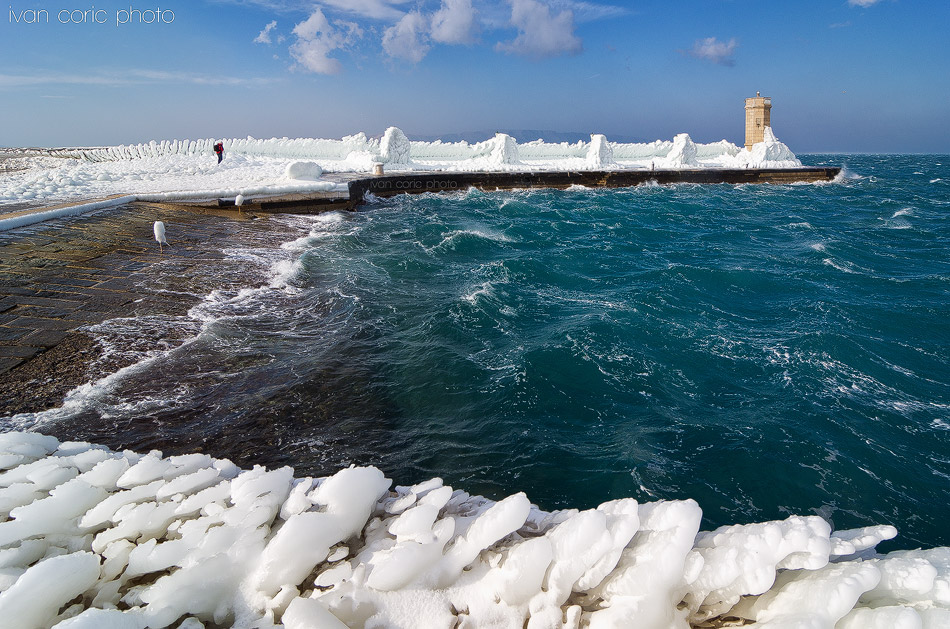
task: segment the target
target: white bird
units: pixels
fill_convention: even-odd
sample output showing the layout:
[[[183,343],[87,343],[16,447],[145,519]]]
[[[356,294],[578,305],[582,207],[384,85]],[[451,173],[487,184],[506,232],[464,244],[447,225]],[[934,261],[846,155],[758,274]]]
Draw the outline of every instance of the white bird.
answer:
[[[165,224],[161,221],[155,221],[153,226],[154,236],[155,240],[159,243],[160,247],[160,253],[163,252],[162,245],[170,246],[166,239],[165,232]]]

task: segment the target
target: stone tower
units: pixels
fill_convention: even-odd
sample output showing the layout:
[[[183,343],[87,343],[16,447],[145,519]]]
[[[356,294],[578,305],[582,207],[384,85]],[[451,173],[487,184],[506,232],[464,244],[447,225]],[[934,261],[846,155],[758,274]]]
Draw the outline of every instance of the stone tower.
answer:
[[[762,97],[758,91],[756,97],[745,99],[745,149],[751,149],[752,145],[764,141],[764,128],[770,126],[771,97]]]

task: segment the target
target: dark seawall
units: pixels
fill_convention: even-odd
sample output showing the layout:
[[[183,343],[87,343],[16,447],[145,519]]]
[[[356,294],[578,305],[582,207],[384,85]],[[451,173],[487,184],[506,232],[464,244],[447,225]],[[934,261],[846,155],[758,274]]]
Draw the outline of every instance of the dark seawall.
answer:
[[[642,185],[651,181],[661,185],[683,183],[706,184],[747,184],[762,183],[781,184],[832,181],[842,170],[836,167],[772,169],[731,169],[584,171],[522,172],[482,172],[462,173],[442,172],[398,174],[367,177],[350,181],[348,185],[350,202],[355,206],[363,203],[367,193],[382,198],[404,193],[414,194],[463,190],[472,187],[484,190],[547,188],[564,189],[575,185],[614,188]]]
[[[660,185],[685,183],[698,184],[779,184],[825,182],[835,179],[842,170],[838,167],[804,167],[788,169],[701,169],[679,170],[557,171],[527,172],[411,172],[382,175],[357,176],[351,173],[336,178],[347,182],[348,192],[346,196],[339,192],[294,193],[245,199],[241,209],[249,212],[310,214],[339,210],[352,210],[366,202],[366,196],[389,197],[400,194],[415,194],[459,191],[473,187],[484,191],[544,188],[565,189],[575,185],[593,188],[616,188],[636,186],[653,182]],[[220,198],[212,200],[159,203],[171,207],[234,208],[235,198]]]

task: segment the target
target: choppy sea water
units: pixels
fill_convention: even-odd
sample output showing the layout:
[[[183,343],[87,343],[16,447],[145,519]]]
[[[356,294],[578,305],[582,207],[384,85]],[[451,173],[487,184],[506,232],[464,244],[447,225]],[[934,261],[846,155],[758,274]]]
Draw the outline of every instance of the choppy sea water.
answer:
[[[704,509],[706,527],[818,512],[841,529],[877,523],[895,524],[903,547],[950,545],[950,163],[950,156],[804,156],[808,165],[846,165],[845,177],[831,185],[642,187],[617,190],[574,189],[408,196],[374,201],[357,213],[288,218],[301,237],[282,245],[227,249],[229,258],[254,272],[247,288],[215,291],[185,317],[117,319],[91,329],[112,352],[132,352],[139,363],[71,393],[62,409],[0,420],[4,428],[26,428],[138,450],[157,448],[168,454],[201,450],[241,464],[293,465],[300,474],[326,474],[350,463],[377,465],[400,485],[438,476],[457,488],[497,498],[522,490],[542,508],[591,507],[611,498],[695,498]]]

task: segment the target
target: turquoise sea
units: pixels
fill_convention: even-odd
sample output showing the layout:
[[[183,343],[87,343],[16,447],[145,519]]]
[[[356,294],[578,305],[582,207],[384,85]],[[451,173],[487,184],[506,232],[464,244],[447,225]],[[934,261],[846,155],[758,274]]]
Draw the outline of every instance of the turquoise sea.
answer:
[[[705,511],[704,528],[818,512],[840,529],[879,523],[898,526],[897,547],[950,545],[950,164],[950,155],[806,155],[805,165],[845,165],[842,180],[821,186],[647,186],[616,190],[573,189],[407,196],[373,201],[358,212],[296,218],[301,239],[256,255],[278,262],[245,290],[217,294],[173,326],[194,325],[194,339],[147,360],[57,412],[5,421],[60,436],[171,454],[199,449],[241,464],[293,465],[300,474],[327,474],[348,463],[374,464],[403,486],[438,475],[457,488],[496,499],[522,490],[542,508],[587,508],[613,498],[694,498]],[[150,330],[161,323],[151,320],[120,324]],[[96,328],[106,338],[117,325]]]

